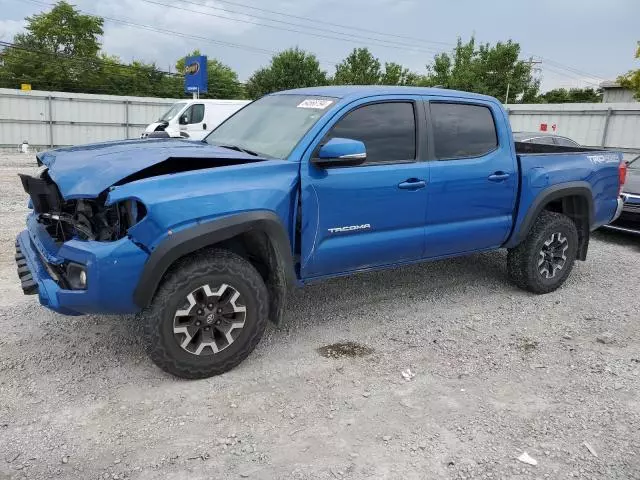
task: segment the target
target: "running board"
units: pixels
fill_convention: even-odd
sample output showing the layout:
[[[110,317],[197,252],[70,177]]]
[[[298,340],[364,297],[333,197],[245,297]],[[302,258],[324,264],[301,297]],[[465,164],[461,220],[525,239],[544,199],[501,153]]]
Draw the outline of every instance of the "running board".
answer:
[[[638,235],[640,235],[640,230],[636,230],[628,228],[618,226],[610,225],[605,225],[601,228],[611,229],[612,230],[624,232],[633,234]]]

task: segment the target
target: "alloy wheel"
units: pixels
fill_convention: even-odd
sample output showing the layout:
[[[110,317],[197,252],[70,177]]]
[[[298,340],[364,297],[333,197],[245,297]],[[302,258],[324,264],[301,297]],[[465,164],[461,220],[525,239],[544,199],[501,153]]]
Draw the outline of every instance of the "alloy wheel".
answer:
[[[246,308],[243,304],[239,291],[229,284],[223,283],[214,290],[207,284],[200,286],[187,295],[183,303],[174,315],[173,326],[174,337],[181,348],[194,355],[214,355],[227,348],[238,338],[245,323],[246,315]]]
[[[542,277],[548,279],[554,278],[558,272],[562,270],[567,261],[566,252],[569,247],[567,237],[563,235],[559,232],[555,232],[545,241],[539,253],[538,271]]]

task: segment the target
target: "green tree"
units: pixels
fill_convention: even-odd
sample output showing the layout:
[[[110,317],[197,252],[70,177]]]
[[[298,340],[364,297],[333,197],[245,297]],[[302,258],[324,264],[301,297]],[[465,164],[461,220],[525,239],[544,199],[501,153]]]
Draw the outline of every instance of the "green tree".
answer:
[[[47,89],[52,90],[79,89],[86,80],[86,72],[95,72],[99,61],[98,53],[100,49],[99,36],[103,34],[103,18],[81,14],[71,5],[65,1],[60,1],[49,12],[37,14],[27,18],[26,32],[15,35],[12,48],[5,48],[1,54],[2,72],[0,77],[5,85],[16,87],[21,83],[31,83],[34,89]]]
[[[626,75],[619,77],[618,81],[623,87],[631,89],[634,93],[636,99],[640,100],[640,69],[636,69],[627,73]],[[637,48],[635,58],[640,60],[640,40],[637,44]]]
[[[215,59],[208,59],[207,60],[208,84],[208,93],[200,95],[203,98],[235,99],[245,98],[244,86],[239,82],[237,74],[232,68]],[[176,68],[178,72],[183,73],[185,66],[184,56],[176,62]],[[200,51],[196,49],[185,57],[201,55]]]
[[[322,71],[316,56],[297,48],[288,49],[273,56],[269,65],[254,72],[246,84],[246,91],[249,97],[255,99],[272,92],[289,89],[324,85],[328,84],[326,72]]]
[[[158,69],[156,65],[137,61],[125,65],[116,57],[102,54],[97,70],[91,75],[99,79],[103,79],[101,84],[96,84],[93,90],[89,89],[84,90],[93,93],[116,93],[122,95],[147,96],[167,97],[172,98],[184,96],[182,77],[169,75]],[[105,91],[105,87],[109,87],[109,91]]]
[[[336,66],[336,71],[334,77],[334,84],[351,85],[366,85],[379,84],[382,77],[381,65],[379,60],[366,48],[355,48],[343,61]]]
[[[384,72],[381,73],[378,83],[382,85],[417,85],[420,81],[420,76],[399,64],[392,62],[385,63]]]
[[[419,85],[422,77],[397,63],[393,62],[385,62],[383,69],[379,59],[375,57],[367,48],[356,48],[339,64],[336,67],[336,72],[333,80],[334,84],[356,85]]]
[[[505,100],[508,89],[510,102],[517,100],[523,102],[531,101],[536,98],[539,88],[539,81],[533,77],[531,63],[519,59],[520,51],[520,44],[510,41],[497,43],[493,46],[488,43],[477,45],[474,37],[464,44],[460,37],[452,53],[442,53],[435,56],[432,64],[427,66],[427,75],[421,82],[428,85],[480,93],[490,95]]]
[[[183,95],[181,76],[168,75],[153,64],[138,62],[123,64],[118,58],[100,52],[101,46],[99,39],[103,32],[103,18],[81,14],[69,3],[60,0],[50,11],[25,18],[27,23],[25,32],[15,35],[12,46],[6,47],[0,54],[0,85],[16,89],[22,83],[30,83],[34,89],[107,94],[174,97]]]
[[[602,91],[599,89],[589,88],[579,89],[575,88],[569,89],[560,88],[551,90],[540,95],[537,100],[538,103],[598,103],[602,101]]]

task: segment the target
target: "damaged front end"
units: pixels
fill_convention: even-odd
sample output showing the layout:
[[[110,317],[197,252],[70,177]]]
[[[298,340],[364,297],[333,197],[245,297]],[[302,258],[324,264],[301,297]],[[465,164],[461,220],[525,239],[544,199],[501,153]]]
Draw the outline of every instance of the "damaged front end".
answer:
[[[77,239],[87,241],[115,241],[125,237],[129,228],[135,225],[146,216],[146,208],[142,203],[136,200],[125,200],[106,206],[107,193],[104,192],[96,198],[86,199],[76,199],[64,200],[57,186],[51,179],[46,168],[42,168],[36,177],[23,174],[19,174],[25,191],[29,194],[36,219],[39,224],[43,225],[50,237],[57,243],[63,243],[72,239]]]
[[[25,294],[37,294],[41,304],[57,312],[68,315],[75,315],[91,313],[134,313],[140,309],[133,300],[132,292],[139,280],[141,270],[148,257],[148,253],[135,244],[128,236],[127,231],[143,219],[147,212],[143,204],[136,200],[125,199],[108,204],[106,191],[94,198],[79,198],[65,199],[57,185],[48,174],[47,167],[42,167],[35,176],[19,175],[25,190],[29,195],[32,212],[27,217],[27,228],[19,234],[16,240],[16,260],[20,281]]]

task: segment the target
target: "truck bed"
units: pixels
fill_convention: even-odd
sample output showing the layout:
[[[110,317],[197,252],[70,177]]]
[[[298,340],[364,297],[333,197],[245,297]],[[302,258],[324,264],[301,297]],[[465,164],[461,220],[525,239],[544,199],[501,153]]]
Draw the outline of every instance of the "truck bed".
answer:
[[[566,192],[570,189],[577,196],[584,194],[585,198],[592,199],[590,225],[594,229],[609,222],[616,211],[617,205],[619,182],[618,168],[622,157],[622,153],[600,149],[514,142],[520,174],[519,191],[519,201],[514,219],[513,233],[521,231],[526,221],[525,217],[528,212],[536,212],[539,207],[538,203],[556,189],[562,189]],[[515,235],[510,238],[506,246],[513,246],[520,239]]]
[[[542,144],[523,142],[514,142],[515,146],[516,154],[565,154],[570,153],[593,152],[601,151],[604,149],[600,149],[588,147],[580,147],[566,146]]]

